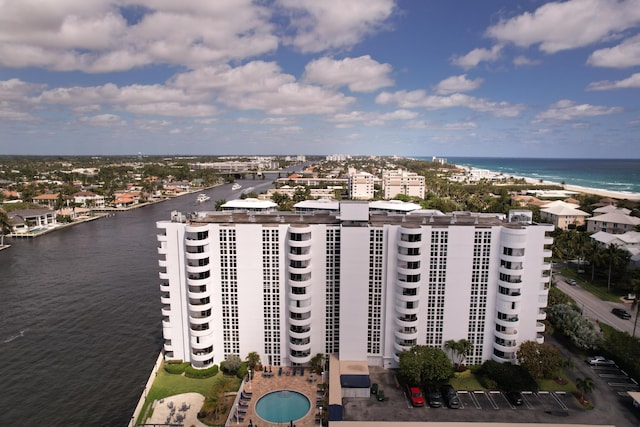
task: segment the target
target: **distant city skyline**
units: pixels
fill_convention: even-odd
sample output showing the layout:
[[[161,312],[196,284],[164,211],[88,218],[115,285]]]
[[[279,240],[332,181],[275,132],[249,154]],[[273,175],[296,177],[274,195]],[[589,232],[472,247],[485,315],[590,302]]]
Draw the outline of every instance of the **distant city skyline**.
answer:
[[[489,1],[333,0],[198,1],[104,0],[83,1],[5,0],[0,7],[0,154],[120,155],[341,154],[359,155],[626,158],[640,158],[640,0]]]

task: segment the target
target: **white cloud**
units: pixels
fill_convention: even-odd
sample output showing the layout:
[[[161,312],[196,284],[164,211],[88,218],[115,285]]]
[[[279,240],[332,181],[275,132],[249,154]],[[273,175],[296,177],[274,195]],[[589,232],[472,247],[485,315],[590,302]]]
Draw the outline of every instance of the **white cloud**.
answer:
[[[601,81],[592,83],[588,85],[587,90],[592,91],[599,91],[617,89],[621,89],[640,88],[640,73],[636,73],[625,79],[616,81]]]
[[[355,58],[345,58],[341,60],[336,60],[326,57],[315,60],[306,65],[303,81],[313,83],[317,83],[328,86],[337,87],[347,85],[352,92],[372,92],[381,88],[391,86],[395,83],[389,75],[392,71],[392,66],[389,64],[381,64],[373,59],[368,55]]]
[[[277,48],[278,39],[273,33],[269,10],[250,0],[236,0],[232,2],[121,0],[116,3],[111,0],[36,2],[32,0],[5,0],[0,5],[0,67],[27,67],[32,66],[64,71],[75,70],[94,73],[99,72],[120,71],[151,64],[165,64],[193,66],[241,59],[273,51]],[[127,8],[134,6],[145,12],[139,21],[132,24],[127,23],[121,7]]]
[[[550,2],[541,6],[533,12],[527,12],[514,18],[504,19],[487,29],[486,34],[504,43],[512,43],[518,46],[527,47],[538,44],[543,52],[550,53],[587,46],[604,40],[640,24],[640,3],[636,0],[570,0],[561,2]]]
[[[587,104],[576,104],[575,102],[568,100],[561,100],[551,105],[546,111],[539,113],[536,117],[535,122],[546,121],[570,121],[585,117],[592,117],[613,114],[622,112],[624,110],[619,107],[614,107],[598,106]]]
[[[433,110],[458,107],[462,107],[477,111],[490,113],[495,116],[504,117],[517,117],[524,108],[524,106],[516,104],[510,104],[506,102],[490,102],[485,99],[473,97],[468,95],[456,93],[448,96],[443,96],[427,95],[425,91],[421,90],[409,91],[399,91],[394,93],[382,92],[376,99],[377,104],[387,104],[394,103],[403,108],[413,108],[420,107]]]
[[[588,60],[588,64],[601,67],[624,68],[640,65],[640,35],[637,35],[624,41],[620,44],[614,47],[596,50],[590,56]]]
[[[317,52],[329,49],[340,49],[349,48],[357,44],[366,36],[379,29],[385,20],[390,17],[395,7],[394,0],[351,0],[347,1],[339,0],[278,0],[277,4],[287,9],[290,14],[289,18],[296,33],[284,42],[291,44],[304,53]]]
[[[245,110],[254,109],[263,110],[270,114],[331,114],[341,110],[356,100],[352,97],[348,97],[337,91],[316,86],[298,83],[293,75],[282,73],[280,68],[275,62],[253,61],[242,66],[233,68],[227,65],[204,68],[178,75],[168,83],[173,86],[186,89],[188,93],[200,93],[204,90],[208,90],[215,95],[218,101],[224,103],[228,106]]]
[[[89,116],[85,116],[80,118],[80,122],[94,126],[101,126],[105,127],[114,126],[122,126],[126,124],[126,121],[119,116],[112,114],[99,114],[101,115]]]
[[[462,56],[456,56],[452,57],[451,61],[453,64],[465,69],[475,68],[480,62],[493,62],[499,59],[501,54],[502,49],[502,45],[494,45],[491,49],[477,48]]]
[[[370,125],[382,125],[388,121],[397,120],[411,120],[416,118],[419,114],[415,112],[407,110],[397,110],[387,113],[356,111],[352,111],[348,113],[336,114],[326,119],[327,121],[341,124],[361,122]]]
[[[527,66],[539,65],[541,62],[537,60],[530,59],[523,55],[518,55],[520,56],[516,56],[513,60],[513,63],[516,67]]]
[[[462,74],[464,75],[452,76],[447,78],[439,82],[434,88],[435,92],[441,95],[445,95],[458,92],[465,92],[474,90],[478,88],[483,82],[483,78],[478,78],[474,80],[468,80],[466,74]]]
[[[218,113],[218,111],[214,106],[205,104],[184,104],[176,102],[154,102],[156,103],[133,104],[124,105],[124,109],[129,112],[136,114],[151,115],[167,116],[190,117],[205,117],[214,115]]]
[[[478,127],[476,123],[472,122],[462,122],[446,123],[444,124],[421,120],[409,123],[408,127],[412,129],[440,130],[451,131],[463,131],[476,129]]]

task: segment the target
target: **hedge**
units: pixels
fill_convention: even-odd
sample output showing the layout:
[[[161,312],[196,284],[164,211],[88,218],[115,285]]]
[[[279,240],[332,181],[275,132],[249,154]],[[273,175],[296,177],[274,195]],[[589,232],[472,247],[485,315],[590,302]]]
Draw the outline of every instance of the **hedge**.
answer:
[[[169,361],[164,364],[164,370],[168,373],[173,374],[180,375],[184,373],[186,368],[191,365],[187,362],[177,361]]]
[[[212,367],[205,369],[198,369],[194,368],[190,365],[188,365],[185,370],[185,376],[191,378],[208,378],[217,375],[218,371],[218,365],[213,365]]]

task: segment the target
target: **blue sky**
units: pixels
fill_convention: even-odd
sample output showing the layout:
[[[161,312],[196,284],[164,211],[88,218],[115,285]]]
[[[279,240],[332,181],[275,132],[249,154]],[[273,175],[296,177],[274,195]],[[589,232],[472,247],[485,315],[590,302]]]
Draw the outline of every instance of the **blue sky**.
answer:
[[[210,154],[349,154],[358,155],[640,158],[640,0],[571,0],[567,1],[459,0],[259,0],[208,1],[200,0],[0,0],[0,154]]]

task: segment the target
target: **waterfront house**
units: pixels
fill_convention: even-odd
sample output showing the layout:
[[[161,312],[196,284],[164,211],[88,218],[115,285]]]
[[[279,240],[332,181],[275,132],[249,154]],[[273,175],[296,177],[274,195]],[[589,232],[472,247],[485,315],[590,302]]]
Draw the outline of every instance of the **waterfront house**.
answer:
[[[625,210],[621,209],[617,209],[617,210],[595,216],[587,220],[587,231],[594,232],[602,231],[613,234],[620,234],[632,231],[640,224],[640,218],[635,217],[625,214]]]
[[[40,205],[49,207],[50,208],[54,208],[59,199],[60,193],[46,193],[48,194],[43,194],[33,197],[32,202]]]
[[[99,208],[105,206],[105,200],[104,196],[98,195],[90,191],[82,191],[73,194],[74,202],[78,205],[84,207],[95,207]]]
[[[48,209],[28,209],[24,210],[20,210],[12,211],[8,213],[9,222],[12,226],[12,233],[23,233],[31,231],[35,228],[37,228],[54,225],[57,223],[56,218],[56,212]]]

